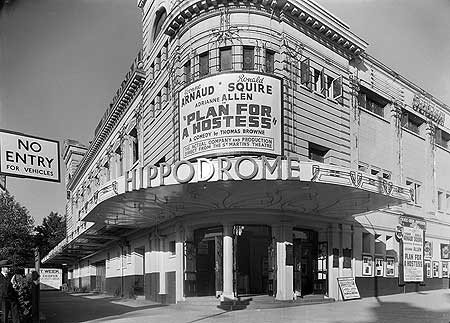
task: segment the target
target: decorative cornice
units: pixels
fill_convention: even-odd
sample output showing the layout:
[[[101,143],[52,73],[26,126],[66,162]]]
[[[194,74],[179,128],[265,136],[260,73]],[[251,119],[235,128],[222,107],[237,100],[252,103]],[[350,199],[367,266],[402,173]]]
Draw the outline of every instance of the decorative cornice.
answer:
[[[368,44],[363,40],[351,32],[347,25],[342,22],[326,10],[310,0],[243,0],[239,1],[231,0],[188,0],[173,10],[168,17],[168,22],[165,29],[165,33],[170,36],[174,36],[180,29],[184,25],[195,17],[202,13],[207,12],[212,9],[223,8],[225,5],[230,11],[234,9],[242,9],[242,6],[246,6],[257,11],[263,9],[271,14],[284,17],[283,19],[291,20],[299,24],[328,42],[337,50],[343,51],[352,57],[361,55],[366,49]]]
[[[72,190],[94,158],[104,143],[109,137],[112,131],[118,123],[118,122],[129,108],[135,97],[139,92],[144,84],[145,78],[144,66],[143,62],[142,51],[140,51],[130,68],[129,72],[126,74],[125,78],[113,99],[113,100],[96,129],[94,139],[80,163],[74,175],[69,182],[67,186],[68,189]]]

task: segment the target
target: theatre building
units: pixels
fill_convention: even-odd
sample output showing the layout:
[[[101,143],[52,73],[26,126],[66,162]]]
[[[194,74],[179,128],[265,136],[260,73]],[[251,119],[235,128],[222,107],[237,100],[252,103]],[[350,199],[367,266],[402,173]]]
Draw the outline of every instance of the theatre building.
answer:
[[[344,299],[337,279],[353,278],[362,297],[449,287],[450,193],[450,110],[448,106],[366,53],[368,43],[353,33],[348,25],[311,0],[218,0],[150,1],[140,0],[137,5],[142,12],[143,48],[136,58],[95,131],[95,136],[88,147],[70,139],[65,142],[63,155],[66,166],[67,207],[67,238],[42,260],[47,264],[66,264],[71,288],[96,291],[128,297],[138,296],[164,303],[182,302],[198,296],[214,296],[223,301],[246,295],[270,295],[280,301],[298,299],[314,295],[337,300]]]

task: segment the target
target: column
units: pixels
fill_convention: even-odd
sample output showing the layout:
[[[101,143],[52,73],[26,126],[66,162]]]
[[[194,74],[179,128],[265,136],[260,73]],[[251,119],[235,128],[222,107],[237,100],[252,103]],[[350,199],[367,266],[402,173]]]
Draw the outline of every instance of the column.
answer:
[[[223,227],[223,293],[221,296],[221,300],[230,299],[234,299],[233,284],[233,235],[232,231],[233,227],[231,224],[225,224]]]
[[[334,223],[329,228],[328,234],[329,248],[329,259],[328,264],[329,268],[328,273],[328,289],[329,297],[334,298],[337,300],[340,299],[339,287],[338,286],[337,279],[339,276],[340,267],[339,263],[340,263],[339,259],[342,252],[341,249],[340,232],[339,225]],[[337,260],[333,259],[337,256]]]
[[[184,294],[184,268],[183,264],[184,252],[183,248],[184,244],[183,239],[184,241],[184,234],[183,230],[181,226],[177,226],[175,251],[176,253],[176,301],[185,301]]]
[[[362,228],[359,226],[355,225],[353,229],[353,257],[352,261],[353,277],[360,277],[362,273],[362,243]]]
[[[436,213],[436,186],[436,182],[435,178],[436,174],[435,169],[435,133],[436,129],[434,124],[429,120],[426,125],[425,134],[426,132],[426,151],[425,149],[426,163],[424,169],[425,173],[424,180],[424,186],[421,191],[422,195],[422,203],[424,207],[425,214],[429,216],[434,216]],[[421,203],[420,199],[418,203]]]
[[[403,167],[402,144],[402,132],[401,119],[402,113],[401,104],[396,101],[390,105],[390,124],[392,143],[392,156],[393,160],[392,164],[392,175],[391,180],[395,183],[400,184],[404,184],[403,181],[402,171]]]
[[[277,283],[276,300],[292,300],[294,296],[293,285],[293,265],[291,262],[291,257],[293,261],[292,229],[292,226],[287,224],[282,224],[272,228],[275,236],[277,257]]]
[[[159,268],[160,276],[159,274],[160,287],[159,294],[167,294],[166,289],[166,281],[165,260],[166,262],[164,243],[164,238],[159,238]]]
[[[341,255],[342,261],[339,262],[342,263],[342,267],[340,275],[342,277],[349,277],[354,276],[353,274],[352,267],[353,269],[352,262],[352,252],[353,254],[352,245],[352,230],[350,225],[346,224],[342,224],[341,239],[342,251]],[[344,249],[345,251],[346,249],[351,251],[350,252],[349,257],[350,263],[346,269]]]

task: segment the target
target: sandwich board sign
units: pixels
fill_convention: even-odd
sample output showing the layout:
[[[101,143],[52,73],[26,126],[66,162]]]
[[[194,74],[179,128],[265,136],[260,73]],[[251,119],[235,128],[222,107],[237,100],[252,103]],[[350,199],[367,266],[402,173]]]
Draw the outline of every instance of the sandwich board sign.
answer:
[[[60,182],[60,149],[58,141],[27,135],[22,133],[5,130],[0,130],[0,174],[8,176],[27,178],[56,182]]]
[[[361,298],[354,277],[339,277],[341,278],[337,278],[340,290],[341,290],[343,298],[343,300],[348,300],[357,299]]]

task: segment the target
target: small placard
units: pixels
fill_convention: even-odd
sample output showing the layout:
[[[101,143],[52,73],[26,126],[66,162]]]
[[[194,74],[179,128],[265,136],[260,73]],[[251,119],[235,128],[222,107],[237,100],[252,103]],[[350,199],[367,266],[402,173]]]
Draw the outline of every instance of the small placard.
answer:
[[[341,290],[344,301],[345,300],[359,299],[361,298],[354,278],[352,277],[344,277],[340,278],[337,278],[340,290]]]

